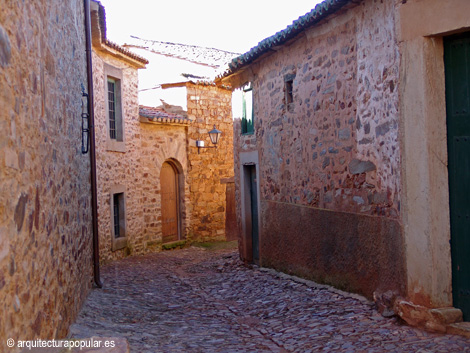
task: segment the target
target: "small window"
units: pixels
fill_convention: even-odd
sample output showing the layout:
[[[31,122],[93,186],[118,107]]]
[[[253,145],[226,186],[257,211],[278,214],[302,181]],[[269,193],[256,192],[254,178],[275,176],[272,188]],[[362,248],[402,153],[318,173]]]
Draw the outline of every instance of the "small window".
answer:
[[[286,100],[286,104],[290,104],[293,103],[293,80],[290,80],[285,82]]]
[[[125,218],[124,211],[124,193],[118,193],[113,195],[113,206],[114,228],[114,237],[116,238],[125,237],[125,231],[124,222]]]
[[[241,130],[242,134],[250,134],[254,133],[254,120],[253,97],[253,90],[252,85],[253,84],[249,83],[242,88],[243,98],[243,106],[242,119],[241,124],[242,122]]]
[[[285,87],[285,103],[288,111],[293,111],[294,107],[294,95],[293,90],[294,84],[295,74],[289,74],[284,77]]]
[[[112,250],[115,251],[127,247],[126,221],[125,202],[125,195],[123,186],[113,186],[111,190],[110,196],[111,226]]]

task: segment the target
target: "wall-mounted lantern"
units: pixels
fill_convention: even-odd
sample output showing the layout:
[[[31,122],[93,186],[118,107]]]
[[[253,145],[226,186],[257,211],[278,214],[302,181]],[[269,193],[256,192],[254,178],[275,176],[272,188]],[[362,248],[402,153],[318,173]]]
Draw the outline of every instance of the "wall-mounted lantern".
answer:
[[[82,144],[81,148],[82,154],[87,154],[89,149],[89,114],[88,109],[89,101],[89,97],[84,88],[82,84],[82,89],[81,106],[82,110],[81,113],[82,125],[81,134]]]
[[[200,153],[200,149],[203,148],[216,148],[220,138],[220,136],[222,133],[221,131],[217,129],[215,125],[214,124],[213,130],[212,130],[208,132],[211,142],[214,146],[204,146],[204,141],[200,140],[198,140],[196,141],[196,145],[198,148],[198,153]]]

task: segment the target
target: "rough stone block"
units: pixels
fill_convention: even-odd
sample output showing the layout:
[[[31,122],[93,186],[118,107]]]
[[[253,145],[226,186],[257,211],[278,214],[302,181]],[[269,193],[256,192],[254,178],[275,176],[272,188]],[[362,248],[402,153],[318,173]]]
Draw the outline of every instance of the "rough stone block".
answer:
[[[396,300],[394,307],[394,311],[405,321],[412,326],[424,327],[431,318],[431,314],[429,313],[429,309],[423,306],[417,305],[403,299],[399,299],[401,300]]]
[[[470,338],[470,322],[461,322],[457,323],[451,324],[447,326],[447,333],[450,334],[458,335]]]
[[[447,308],[443,308],[431,309],[430,312],[436,322],[438,322],[442,324],[450,324],[460,322],[464,321],[463,320],[463,315],[461,310],[453,307],[449,307]]]
[[[410,302],[401,299],[395,301],[394,310],[400,317],[410,325],[420,327],[430,331],[441,332],[446,332],[448,327],[450,326],[449,323],[455,323],[462,320],[462,312],[458,309],[449,307],[447,308],[440,308],[430,309],[426,307],[414,304]]]
[[[356,159],[352,159],[350,163],[349,164],[349,170],[351,174],[360,174],[376,170],[376,167],[374,163],[370,161],[363,161]]]

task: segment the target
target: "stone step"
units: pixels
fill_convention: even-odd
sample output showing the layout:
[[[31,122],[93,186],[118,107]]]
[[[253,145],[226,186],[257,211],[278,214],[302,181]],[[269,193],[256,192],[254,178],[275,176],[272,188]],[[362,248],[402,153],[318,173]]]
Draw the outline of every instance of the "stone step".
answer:
[[[186,246],[186,240],[179,240],[177,241],[169,242],[162,244],[162,250],[166,250],[181,249]]]
[[[461,310],[453,307],[447,307],[443,308],[440,308],[430,309],[430,312],[433,317],[433,319],[437,322],[441,324],[451,324],[461,322],[463,321],[463,315]]]
[[[458,335],[470,338],[470,322],[457,322],[459,323],[454,323],[447,326],[447,333],[450,334]]]

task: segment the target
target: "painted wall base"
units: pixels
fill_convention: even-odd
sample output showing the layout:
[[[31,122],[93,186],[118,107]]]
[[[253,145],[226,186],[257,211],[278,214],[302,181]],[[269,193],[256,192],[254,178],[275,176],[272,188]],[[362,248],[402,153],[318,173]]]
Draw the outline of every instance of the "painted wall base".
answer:
[[[392,290],[403,297],[406,292],[406,279],[404,250],[401,227],[398,221],[386,218],[326,210],[270,201],[261,201],[261,217],[263,224],[261,228],[260,251],[261,265],[331,285],[341,289],[361,294],[371,299],[375,290],[382,292]]]

